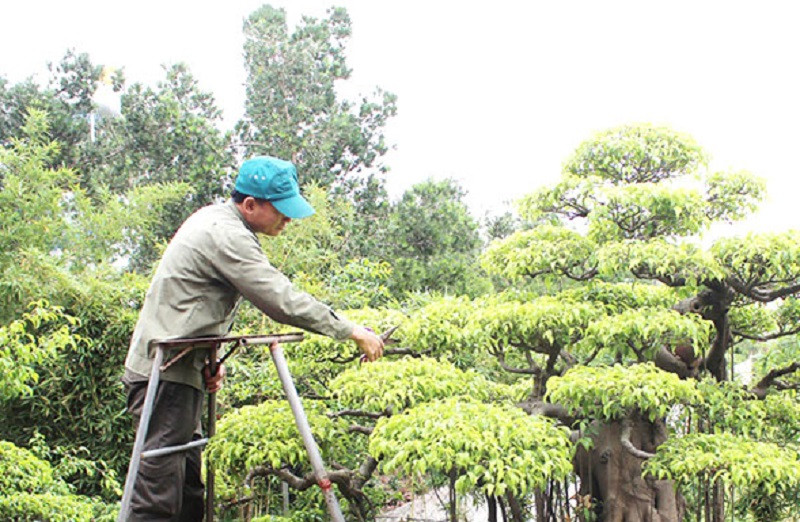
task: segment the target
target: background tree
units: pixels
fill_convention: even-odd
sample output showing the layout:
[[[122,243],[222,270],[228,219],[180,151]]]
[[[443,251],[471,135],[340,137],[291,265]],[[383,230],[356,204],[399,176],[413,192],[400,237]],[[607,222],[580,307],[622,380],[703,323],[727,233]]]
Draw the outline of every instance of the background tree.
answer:
[[[331,8],[324,20],[305,16],[292,33],[287,27],[285,11],[267,5],[252,13],[245,22],[245,66],[248,72],[245,117],[236,127],[246,155],[267,154],[291,159],[297,164],[302,183],[314,182],[324,187],[335,185],[349,192],[355,188],[357,175],[362,175],[365,180],[386,170],[380,159],[388,150],[382,130],[388,119],[396,113],[395,96],[377,89],[374,100],[365,97],[357,103],[340,99],[336,91],[336,81],[347,79],[352,71],[346,66],[345,47],[351,32],[351,21],[345,9]]]
[[[230,187],[234,161],[229,145],[230,135],[220,130],[222,115],[210,94],[202,90],[186,66],[180,63],[165,69],[166,79],[153,88],[136,83],[126,88],[122,71],[116,71],[110,78],[121,99],[121,115],[101,111],[92,99],[100,81],[102,66],[92,64],[88,55],[69,50],[58,65],[50,67],[49,86],[42,88],[30,80],[10,87],[4,82],[0,82],[0,96],[4,109],[0,115],[0,142],[10,145],[13,139],[24,137],[24,122],[30,106],[47,113],[49,136],[59,149],[48,158],[50,165],[68,168],[77,174],[80,187],[98,202],[110,193],[122,197],[127,191],[164,183],[187,182],[185,198],[167,206],[149,233],[129,242],[127,259],[138,271],[146,271],[157,258],[160,243],[168,240],[186,217],[199,208],[225,196]],[[94,141],[89,126],[90,114],[95,120]]]
[[[389,148],[384,135],[385,124],[396,114],[396,96],[379,88],[372,94],[356,100],[343,99],[336,88],[350,77],[351,71],[346,62],[346,45],[351,34],[351,21],[345,9],[332,7],[325,18],[304,17],[293,31],[288,28],[285,11],[265,5],[251,14],[244,23],[245,44],[244,51],[247,74],[245,116],[236,126],[240,155],[247,156],[266,154],[290,159],[296,163],[301,185],[312,184],[328,189],[331,196],[343,196],[353,205],[354,213],[339,222],[348,231],[345,247],[351,257],[378,257],[385,246],[383,228],[388,207],[388,197],[384,185],[384,176],[388,170],[382,159]]]
[[[136,82],[121,93],[121,118],[106,118],[100,127],[94,157],[82,167],[93,176],[91,183],[118,193],[135,187],[179,181],[191,184],[191,193],[185,207],[196,208],[205,205],[222,196],[230,183],[229,170],[234,164],[227,147],[227,135],[218,129],[222,121],[222,113],[211,94],[201,89],[198,83],[185,64],[177,64],[165,68],[165,78],[154,89]]]
[[[89,141],[89,115],[94,110],[92,99],[103,68],[92,63],[87,54],[68,50],[60,62],[48,66],[50,74],[47,85],[41,86],[31,79],[10,86],[6,80],[0,78],[0,143],[8,146],[13,138],[21,138],[25,135],[23,130],[29,109],[36,109],[48,113],[50,137],[61,144],[58,153],[50,158],[53,166],[76,168],[82,163],[82,149]]]
[[[45,114],[32,110],[22,130],[23,137],[11,139],[12,147],[0,149],[0,162],[4,176],[0,194],[0,244],[4,245],[0,257],[0,298],[2,302],[2,331],[12,333],[31,302],[47,299],[68,318],[69,342],[59,342],[66,335],[55,329],[38,341],[33,331],[1,349],[3,373],[23,378],[22,389],[28,388],[31,393],[2,395],[0,406],[5,421],[0,428],[0,438],[22,447],[40,435],[52,446],[54,463],[71,456],[85,463],[69,472],[71,492],[114,499],[118,493],[116,478],[126,464],[130,437],[119,435],[129,433],[119,378],[125,351],[146,281],[133,274],[123,274],[110,263],[127,252],[126,244],[148,233],[165,203],[185,197],[183,185],[152,186],[128,191],[121,196],[106,193],[97,203],[79,185],[79,178],[72,169],[49,167],[60,148],[48,138],[48,123]],[[35,375],[35,387],[25,375]],[[20,389],[7,382],[3,388]]]
[[[440,181],[429,180],[411,186],[391,208],[388,243],[386,249],[387,259],[394,265],[394,274],[389,288],[397,295],[410,291],[427,292],[444,292],[456,295],[475,295],[491,290],[491,285],[482,273],[476,261],[481,244],[477,222],[471,215],[463,199],[466,193],[453,179]]]
[[[506,210],[505,212],[492,214],[487,212],[482,221],[482,227],[487,243],[499,239],[503,239],[522,227],[522,225],[517,217],[510,211]]]
[[[229,193],[235,160],[229,147],[230,136],[221,130],[222,114],[211,94],[202,90],[185,64],[177,64],[165,69],[166,79],[153,88],[136,83],[121,92],[121,117],[104,117],[98,125],[97,140],[88,147],[81,168],[87,178],[86,184],[92,193],[105,191],[120,194],[132,189],[167,183],[184,182],[188,188],[184,198],[165,207],[162,214],[163,218],[147,236],[132,246],[130,260],[135,270],[146,271],[157,259],[160,251],[158,244],[167,241],[190,214],[201,207],[224,198]]]

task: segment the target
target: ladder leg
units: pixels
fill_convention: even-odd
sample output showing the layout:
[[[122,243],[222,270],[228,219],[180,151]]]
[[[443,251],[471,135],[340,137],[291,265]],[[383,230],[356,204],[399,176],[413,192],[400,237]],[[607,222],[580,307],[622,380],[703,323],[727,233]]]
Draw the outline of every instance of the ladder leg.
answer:
[[[206,479],[206,522],[213,522],[214,518],[214,470],[213,463],[206,459],[206,468],[207,472]],[[209,440],[215,435],[216,411],[216,393],[208,393],[208,420],[207,437]],[[217,346],[215,345],[210,349],[209,360],[209,370],[212,376],[218,372],[217,363]]]
[[[117,522],[124,522],[129,518],[131,500],[147,433],[156,393],[160,378],[160,368],[164,358],[164,351],[160,346],[156,352],[149,380],[137,430],[125,484],[120,511]]]
[[[322,490],[332,521],[337,522],[345,522],[343,515],[324,466],[318,447],[314,439],[301,402],[288,369],[287,363],[280,345],[276,344],[270,347],[271,354],[289,403],[294,415],[297,427],[308,453],[310,461],[319,485]]]

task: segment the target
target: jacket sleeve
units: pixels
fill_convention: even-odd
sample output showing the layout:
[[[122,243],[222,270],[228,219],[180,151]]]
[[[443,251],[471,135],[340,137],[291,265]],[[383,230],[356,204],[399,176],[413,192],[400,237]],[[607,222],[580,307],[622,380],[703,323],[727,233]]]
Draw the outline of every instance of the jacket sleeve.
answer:
[[[330,308],[308,294],[297,290],[286,276],[270,264],[255,235],[248,231],[227,226],[218,236],[216,254],[211,259],[215,269],[241,293],[243,297],[275,321],[340,340],[349,339],[355,324],[338,315]]]

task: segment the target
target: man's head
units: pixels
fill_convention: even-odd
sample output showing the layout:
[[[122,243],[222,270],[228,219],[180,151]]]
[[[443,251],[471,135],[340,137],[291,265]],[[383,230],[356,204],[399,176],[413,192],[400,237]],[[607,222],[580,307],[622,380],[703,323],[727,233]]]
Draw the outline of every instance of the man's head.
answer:
[[[259,156],[245,161],[241,166],[236,180],[233,198],[243,217],[254,231],[274,236],[280,234],[286,224],[292,219],[308,217],[314,213],[314,209],[300,194],[298,180],[295,166],[290,162],[267,156]]]

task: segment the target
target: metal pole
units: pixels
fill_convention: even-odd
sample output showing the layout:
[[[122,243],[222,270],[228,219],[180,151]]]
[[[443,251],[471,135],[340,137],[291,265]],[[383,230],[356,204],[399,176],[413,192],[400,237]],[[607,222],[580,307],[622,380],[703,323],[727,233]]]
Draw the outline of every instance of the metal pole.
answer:
[[[121,507],[117,521],[124,522],[128,519],[134,486],[139,467],[141,456],[150,422],[155,396],[158,387],[160,376],[160,367],[164,358],[164,349],[159,346],[156,352],[152,367],[144,402],[135,439],[134,445],[125,484]]]
[[[150,458],[169,455],[185,451],[197,447],[204,447],[209,441],[208,437],[190,442],[186,444],[150,450],[142,452],[141,458]]]
[[[213,463],[207,460],[206,465],[207,470],[206,483],[206,522],[213,522],[214,516],[214,468]],[[207,438],[212,438],[215,433],[216,409],[216,393],[208,393],[208,429]],[[217,371],[217,345],[213,344],[209,351],[209,372],[211,376],[216,375]]]
[[[341,522],[345,521],[329,480],[317,445],[314,439],[301,402],[294,385],[281,347],[277,343],[270,346],[271,354],[275,365],[295,418],[296,424],[301,435],[319,486],[322,490],[331,518],[335,522]]]

